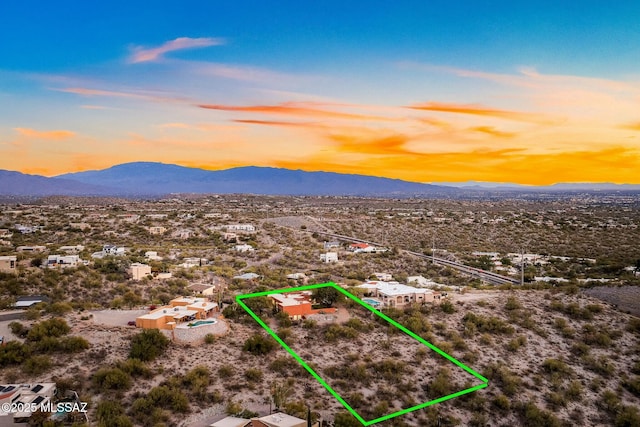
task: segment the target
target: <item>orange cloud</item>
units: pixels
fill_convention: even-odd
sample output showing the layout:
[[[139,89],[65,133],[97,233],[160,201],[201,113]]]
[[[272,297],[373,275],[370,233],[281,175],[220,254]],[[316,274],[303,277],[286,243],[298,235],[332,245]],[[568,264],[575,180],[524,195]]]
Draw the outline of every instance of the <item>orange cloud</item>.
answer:
[[[37,131],[39,130],[27,128],[13,128],[21,135],[30,138],[40,139],[47,140],[62,140],[70,138],[76,135],[76,133],[71,131],[65,130]]]
[[[634,123],[626,124],[619,127],[623,129],[628,129],[638,131],[640,131],[640,122],[636,122],[638,123]]]
[[[489,150],[476,150],[465,152],[430,153],[419,156],[397,155],[360,157],[338,156],[330,156],[320,153],[308,158],[297,161],[285,160],[278,160],[273,163],[277,167],[298,168],[306,170],[320,170],[383,176],[419,182],[445,182],[474,180],[490,182],[511,182],[534,185],[548,185],[561,182],[595,182],[638,183],[637,170],[640,170],[640,154],[638,150],[626,147],[611,147],[602,150],[536,154],[531,154],[519,149]]]
[[[302,122],[279,121],[265,120],[238,119],[232,120],[237,123],[248,124],[260,125],[271,126],[294,127],[302,127],[306,128],[316,127],[320,126],[314,123]]]
[[[491,126],[478,126],[470,128],[470,130],[490,135],[490,136],[494,136],[502,138],[510,138],[516,136],[516,133],[506,132],[500,131],[495,128]]]
[[[276,114],[309,117],[316,117],[334,119],[380,120],[388,121],[390,118],[349,113],[314,108],[318,103],[284,103],[276,105],[240,106],[221,105],[213,104],[201,104],[197,106],[201,108],[224,111],[231,111],[246,112],[266,114]]]
[[[456,104],[446,103],[430,102],[423,104],[417,104],[406,107],[411,109],[429,111],[452,113],[493,117],[518,121],[538,123],[550,123],[550,120],[538,114],[488,108],[479,105],[469,104]]]
[[[149,48],[135,47],[132,55],[129,60],[132,63],[136,63],[154,61],[162,58],[163,55],[169,52],[179,50],[194,48],[222,45],[226,42],[223,38],[197,38],[181,37],[166,42],[160,46],[153,48]]]

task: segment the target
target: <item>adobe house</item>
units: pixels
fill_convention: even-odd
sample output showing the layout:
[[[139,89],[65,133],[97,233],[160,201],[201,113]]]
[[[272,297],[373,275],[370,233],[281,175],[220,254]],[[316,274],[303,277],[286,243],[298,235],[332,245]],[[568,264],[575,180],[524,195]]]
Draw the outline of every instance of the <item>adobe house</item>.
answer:
[[[175,329],[178,324],[199,319],[204,319],[211,317],[218,307],[218,303],[212,302],[205,298],[196,298],[180,297],[170,301],[169,305],[157,308],[149,313],[136,318],[136,326],[145,329],[162,329],[171,330]]]
[[[267,296],[275,303],[277,311],[282,311],[288,314],[292,320],[300,320],[303,316],[307,316],[312,314],[327,313],[335,313],[337,309],[333,307],[314,309],[311,299],[311,293],[307,291],[305,292],[293,292],[281,294],[272,294]]]

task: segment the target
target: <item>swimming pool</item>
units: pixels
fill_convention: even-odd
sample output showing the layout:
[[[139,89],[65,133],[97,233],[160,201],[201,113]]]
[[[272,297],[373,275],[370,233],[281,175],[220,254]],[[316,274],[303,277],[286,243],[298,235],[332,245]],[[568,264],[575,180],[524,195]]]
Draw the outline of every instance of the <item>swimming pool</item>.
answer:
[[[382,304],[380,303],[382,302],[373,299],[367,298],[363,298],[362,301],[372,306],[377,307]]]
[[[217,322],[214,320],[200,320],[189,324],[188,326],[193,327],[203,326],[204,325],[214,324]]]

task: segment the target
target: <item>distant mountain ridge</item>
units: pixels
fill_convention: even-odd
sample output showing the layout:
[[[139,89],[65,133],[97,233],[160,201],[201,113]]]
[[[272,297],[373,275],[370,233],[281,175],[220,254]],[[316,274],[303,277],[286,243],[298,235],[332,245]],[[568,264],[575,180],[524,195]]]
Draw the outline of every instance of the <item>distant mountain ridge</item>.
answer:
[[[36,175],[25,174],[13,171],[0,170],[0,195],[15,196],[39,196],[62,195],[78,196],[93,195],[112,195],[114,190],[100,185],[93,185],[62,178],[52,178]]]
[[[459,190],[451,188],[387,178],[329,172],[312,172],[266,167],[248,166],[216,171],[212,171],[169,164],[149,162],[136,162],[114,166],[104,170],[73,173],[61,175],[55,178],[67,179],[89,185],[109,187],[118,190],[118,194],[129,195],[157,195],[173,193],[217,193],[221,194],[240,193],[286,195],[367,195],[371,196],[444,195],[454,194]]]
[[[576,192],[640,191],[640,185],[592,184],[558,184],[550,186],[527,186],[519,184],[475,182],[426,184],[379,177],[329,172],[313,172],[267,167],[250,166],[214,171],[155,162],[134,162],[114,166],[106,169],[65,174],[50,178],[42,176],[0,170],[0,196],[48,196],[52,195],[85,196],[157,196],[174,193],[228,194],[233,193],[281,195],[339,196],[422,197],[452,197],[501,193]]]

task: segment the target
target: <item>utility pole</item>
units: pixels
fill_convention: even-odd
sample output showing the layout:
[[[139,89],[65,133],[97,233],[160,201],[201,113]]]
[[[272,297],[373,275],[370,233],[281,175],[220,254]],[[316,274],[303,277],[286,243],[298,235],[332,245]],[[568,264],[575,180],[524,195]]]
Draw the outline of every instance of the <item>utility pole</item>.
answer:
[[[524,283],[524,251],[525,250],[521,249],[521,276],[520,285],[522,286]]]
[[[432,237],[432,264],[436,265],[435,264],[435,237]]]

